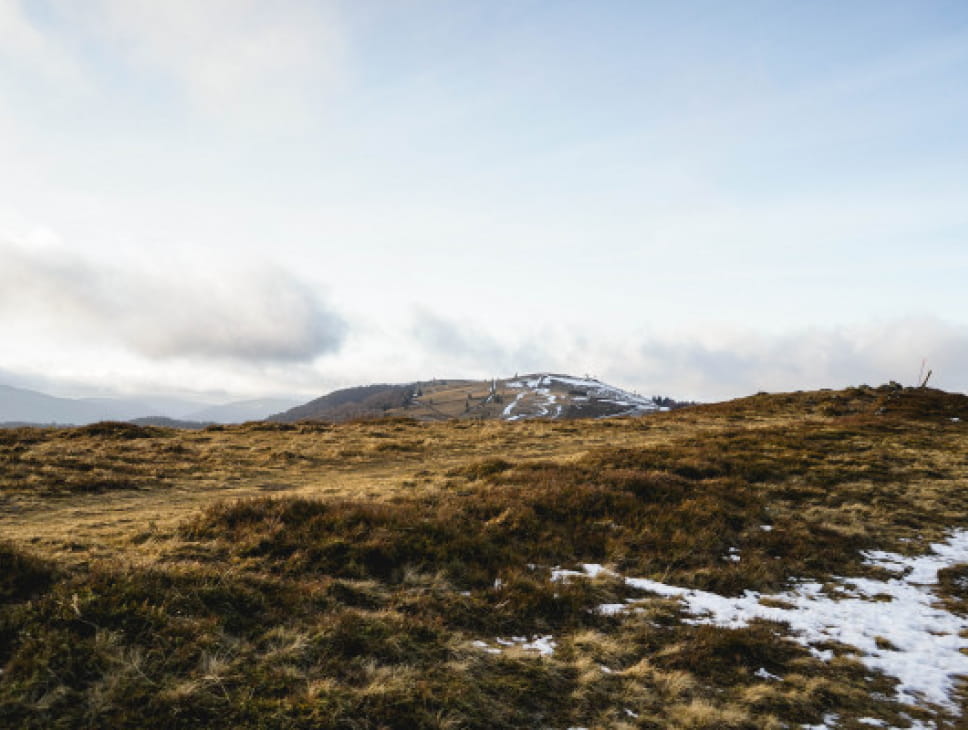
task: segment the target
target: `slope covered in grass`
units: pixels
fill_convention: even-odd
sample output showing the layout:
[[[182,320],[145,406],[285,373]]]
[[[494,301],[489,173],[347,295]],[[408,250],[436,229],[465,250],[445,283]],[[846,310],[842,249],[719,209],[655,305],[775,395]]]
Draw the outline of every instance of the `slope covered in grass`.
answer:
[[[865,661],[864,651],[901,652],[882,636],[874,649],[800,637],[788,623],[755,617],[731,627],[689,613],[696,607],[664,586],[737,603],[756,593],[762,616],[778,616],[805,580],[826,597],[858,600],[860,586],[897,578],[871,551],[921,556],[956,529],[968,527],[968,397],[887,387],[768,396],[613,422],[437,424],[391,421],[328,426],[250,425],[194,433],[106,426],[59,433],[28,429],[1,434],[0,497],[9,510],[0,525],[14,539],[0,550],[0,566],[10,567],[0,587],[0,725],[138,727],[794,727],[827,723],[832,726],[955,727],[968,706],[953,677],[946,700],[898,693],[898,678]],[[937,605],[966,627],[965,565],[955,559],[937,575]]]

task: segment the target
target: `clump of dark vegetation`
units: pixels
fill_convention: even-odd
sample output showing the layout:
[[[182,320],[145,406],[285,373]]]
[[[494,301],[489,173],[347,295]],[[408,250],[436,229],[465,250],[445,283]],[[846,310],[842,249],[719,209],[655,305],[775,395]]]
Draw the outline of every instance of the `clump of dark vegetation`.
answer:
[[[297,426],[291,423],[280,423],[269,421],[256,421],[243,424],[239,427],[241,431],[252,432],[293,432],[298,430]]]
[[[171,435],[171,430],[155,426],[138,424],[129,422],[104,421],[63,431],[67,438],[99,437],[110,439],[140,439],[161,437]]]
[[[968,564],[960,564],[943,569],[938,572],[939,593],[948,610],[963,616],[968,616]]]
[[[501,458],[490,458],[450,470],[447,476],[456,477],[461,476],[471,480],[478,480],[487,478],[506,471],[513,467],[513,463]]]
[[[962,430],[956,422],[965,400],[928,391],[860,389],[839,392],[757,396],[729,405],[699,406],[668,415],[689,427],[643,445],[595,447],[561,460],[550,447],[531,459],[482,454],[445,464],[438,488],[397,492],[383,500],[279,496],[217,502],[160,535],[139,532],[132,545],[155,545],[151,560],[54,562],[25,553],[19,545],[0,545],[0,726],[19,727],[590,727],[775,728],[817,723],[833,712],[846,724],[875,716],[894,728],[910,726],[909,718],[946,720],[942,711],[895,702],[894,683],[842,652],[825,663],[788,638],[786,627],[761,621],[737,630],[690,624],[679,603],[629,588],[618,575],[634,575],[726,594],[783,589],[792,577],[824,581],[835,575],[864,573],[863,549],[921,549],[948,528],[967,525]],[[86,432],[104,443],[131,439],[107,460],[73,448],[79,437],[0,431],[0,496],[23,482],[44,493],[98,482],[136,485],[250,457],[264,469],[316,463],[299,451],[299,437],[316,442],[353,427],[366,453],[408,460],[431,451],[416,434],[424,425],[390,419],[336,427],[324,424],[252,424],[173,437],[167,430]],[[940,572],[940,597],[954,610],[965,612],[967,568],[956,566]],[[594,579],[552,580],[551,569],[591,562],[610,566]],[[640,434],[668,422],[646,419],[594,426]],[[549,633],[556,645],[553,657],[512,646]],[[615,616],[594,608],[631,599],[637,610]],[[534,433],[551,436],[576,424],[536,424]],[[515,438],[517,425],[504,423],[495,438]]]
[[[699,405],[699,403],[695,401],[678,400],[667,396],[657,395],[653,395],[652,400],[658,407],[673,410]]]
[[[0,604],[22,600],[47,589],[53,579],[54,571],[52,566],[46,561],[22,550],[9,543],[2,542],[0,546]]]
[[[50,563],[9,543],[0,542],[0,670],[9,656],[18,633],[17,622],[8,620],[5,606],[31,598],[47,591],[55,577],[56,571]],[[0,674],[0,684],[4,680]]]

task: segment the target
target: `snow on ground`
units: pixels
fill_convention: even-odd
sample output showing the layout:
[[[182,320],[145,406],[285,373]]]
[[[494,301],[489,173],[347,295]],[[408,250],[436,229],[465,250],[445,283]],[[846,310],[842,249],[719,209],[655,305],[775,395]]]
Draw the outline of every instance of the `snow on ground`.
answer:
[[[823,716],[822,723],[814,725],[801,725],[802,730],[827,730],[827,728],[835,728],[839,719],[839,715],[835,713],[828,713]]]
[[[507,384],[508,387],[522,390],[508,406],[502,411],[502,418],[511,421],[519,420],[525,418],[541,418],[551,415],[551,408],[557,400],[556,396],[550,393],[549,387],[550,383],[549,376],[542,375],[524,380],[518,380]],[[527,412],[521,411],[522,401],[527,395],[531,396],[529,405],[538,410],[534,412]],[[558,416],[563,408],[559,405],[554,415]]]
[[[492,654],[501,654],[505,649],[516,648],[536,652],[543,656],[553,655],[556,644],[552,635],[534,635],[529,638],[524,636],[513,636],[508,638],[496,637],[493,641],[499,646],[495,647],[481,640],[472,641],[472,646]]]
[[[550,391],[554,388],[585,392],[586,395],[574,395],[569,399],[573,402],[585,402],[594,401],[610,404],[622,409],[612,415],[619,416],[632,416],[659,410],[654,401],[618,388],[612,387],[593,379],[550,374],[538,374],[506,381],[505,387],[521,391],[502,413],[502,418],[509,420],[518,420],[525,418],[559,417],[565,406],[558,402],[558,396]],[[529,402],[522,403],[522,399],[529,395]],[[524,413],[524,405],[532,406],[528,411]]]
[[[825,594],[820,583],[802,582],[789,592],[768,596],[750,591],[739,597],[726,597],[713,593],[673,586],[648,579],[625,578],[627,586],[683,601],[693,623],[739,628],[756,618],[789,624],[794,639],[810,649],[818,657],[829,661],[833,652],[816,650],[811,644],[834,641],[855,647],[863,664],[899,679],[898,692],[900,700],[914,704],[927,701],[955,710],[950,694],[957,675],[968,675],[968,656],[961,652],[968,647],[968,639],[958,634],[968,631],[968,620],[931,605],[936,601],[932,589],[937,583],[937,570],[968,561],[968,530],[955,531],[946,542],[933,545],[933,554],[911,557],[880,551],[866,553],[866,562],[893,571],[896,576],[884,581],[864,578],[838,578],[838,598]],[[596,564],[586,564],[581,571],[553,570],[552,580],[565,580],[580,575],[593,577],[606,569]],[[624,604],[604,604],[596,609],[608,615],[635,608],[635,598]],[[761,598],[775,599],[789,608],[762,605]]]
[[[577,378],[560,375],[548,375],[544,377],[550,382],[556,383],[567,386],[572,389],[585,391],[597,399],[637,410],[655,411],[657,407],[652,399],[643,397],[616,387],[610,386],[591,378]]]
[[[509,420],[516,420],[520,418],[520,415],[512,415],[515,408],[526,394],[526,392],[522,392],[516,395],[515,400],[506,406],[502,413],[502,418]],[[514,387],[524,387],[515,385]]]

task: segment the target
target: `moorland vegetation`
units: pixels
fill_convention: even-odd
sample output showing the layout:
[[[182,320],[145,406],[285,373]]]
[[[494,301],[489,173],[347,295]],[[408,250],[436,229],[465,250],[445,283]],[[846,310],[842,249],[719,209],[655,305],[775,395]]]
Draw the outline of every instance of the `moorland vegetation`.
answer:
[[[968,713],[965,683],[956,686],[949,706],[905,700],[895,693],[896,679],[865,664],[851,646],[804,647],[780,624],[757,620],[738,628],[695,623],[678,600],[638,589],[618,576],[633,575],[732,597],[749,590],[775,594],[802,578],[830,584],[839,576],[879,576],[864,552],[877,549],[918,556],[956,528],[968,528],[968,396],[892,385],[757,396],[630,419],[501,422],[468,420],[430,423],[397,418],[346,423],[254,423],[186,431],[112,422],[71,429],[10,429],[0,434],[0,725],[12,727],[292,727],[413,728],[578,727],[784,728],[836,719],[839,727],[861,727],[873,718],[893,727],[956,727]],[[955,564],[940,574],[937,601],[968,618],[968,566]],[[609,568],[587,578],[560,580],[553,571],[589,563]],[[613,613],[595,609],[632,600],[637,610]]]

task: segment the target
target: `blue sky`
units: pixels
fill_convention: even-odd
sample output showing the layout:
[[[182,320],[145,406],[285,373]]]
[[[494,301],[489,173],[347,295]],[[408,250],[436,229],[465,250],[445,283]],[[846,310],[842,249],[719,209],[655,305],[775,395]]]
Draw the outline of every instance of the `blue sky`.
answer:
[[[93,0],[83,4],[0,0],[0,338],[0,380],[70,393],[158,391],[221,397],[319,393],[342,385],[446,376],[489,377],[541,369],[588,374],[645,392],[708,400],[753,392],[914,379],[925,357],[942,387],[968,391],[968,311],[963,283],[968,267],[968,10],[963,2],[312,2]]]

